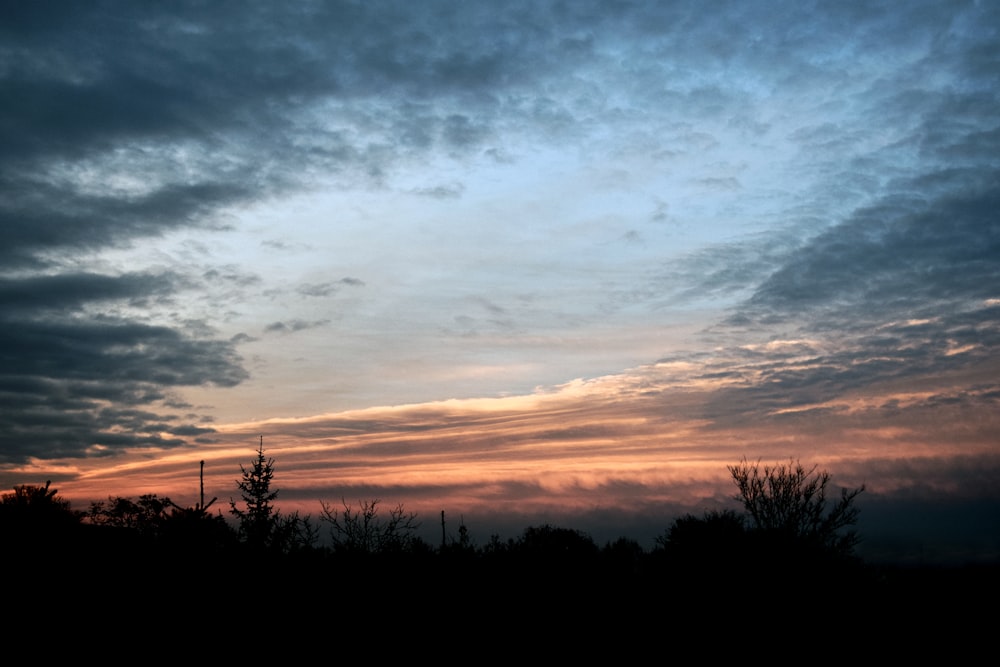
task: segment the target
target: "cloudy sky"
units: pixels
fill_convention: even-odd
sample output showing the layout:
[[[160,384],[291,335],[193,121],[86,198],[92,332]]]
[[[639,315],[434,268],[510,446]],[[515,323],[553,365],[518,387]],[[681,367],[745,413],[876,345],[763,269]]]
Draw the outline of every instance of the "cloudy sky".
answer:
[[[886,545],[916,536],[919,554],[932,555],[931,534],[973,551],[1000,551],[1000,6],[991,2],[465,2],[6,3],[0,26],[0,483],[52,483],[82,508],[92,499],[157,492],[191,505],[198,501],[199,461],[205,461],[206,492],[227,502],[263,435],[285,506],[315,514],[323,502],[375,498],[416,510],[433,526],[442,510],[483,542],[501,525],[548,521],[642,538],[663,531],[674,512],[715,508],[732,498],[726,467],[745,458],[818,464],[844,486],[864,485],[861,529],[887,529],[868,542]]]

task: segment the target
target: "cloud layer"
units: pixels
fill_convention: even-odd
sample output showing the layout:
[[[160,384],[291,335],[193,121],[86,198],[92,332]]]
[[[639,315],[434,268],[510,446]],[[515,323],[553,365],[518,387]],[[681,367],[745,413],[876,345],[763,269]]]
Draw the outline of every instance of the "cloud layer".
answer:
[[[0,478],[13,483],[48,474],[65,481],[125,481],[136,460],[191,460],[263,431],[286,454],[298,496],[345,488],[420,498],[439,493],[476,506],[502,498],[565,506],[692,500],[666,489],[702,489],[707,472],[684,476],[696,460],[717,470],[741,455],[808,456],[838,465],[850,480],[883,476],[883,489],[950,488],[925,463],[939,456],[963,480],[970,460],[995,476],[1000,318],[1000,81],[999,11],[989,3],[836,4],[724,2],[705,9],[683,2],[431,3],[171,3],[170,8],[118,3],[22,3],[0,9],[0,448]],[[337,457],[308,458],[328,446]]]

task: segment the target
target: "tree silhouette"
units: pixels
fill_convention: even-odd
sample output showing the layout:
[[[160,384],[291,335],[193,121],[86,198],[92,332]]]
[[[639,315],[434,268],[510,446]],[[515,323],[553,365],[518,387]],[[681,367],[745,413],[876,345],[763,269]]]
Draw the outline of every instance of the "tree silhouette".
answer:
[[[238,518],[240,536],[251,549],[262,549],[270,547],[277,522],[276,512],[272,503],[278,497],[278,489],[272,490],[271,485],[274,473],[274,458],[266,458],[263,449],[263,440],[262,435],[256,458],[249,470],[241,464],[242,479],[236,482],[246,509],[240,509],[234,500],[230,499],[231,514]]]
[[[410,549],[415,539],[415,532],[419,527],[416,513],[405,513],[402,503],[390,510],[388,516],[380,515],[380,500],[360,501],[355,509],[342,498],[342,509],[338,510],[328,503],[321,501],[322,512],[320,519],[329,525],[334,550],[342,553],[358,555],[391,554],[403,553]]]
[[[727,467],[739,491],[735,498],[743,504],[756,537],[766,539],[770,544],[839,557],[851,556],[859,539],[853,528],[859,511],[854,502],[858,495],[864,491],[864,486],[854,489],[841,489],[840,497],[835,501],[827,499],[827,488],[832,477],[825,471],[817,472],[816,466],[807,469],[797,461],[761,467],[759,463],[750,463],[744,458],[740,464]]]
[[[87,517],[89,522],[96,525],[134,531],[144,537],[155,538],[158,534],[163,521],[167,517],[171,502],[168,498],[161,498],[154,494],[144,494],[136,502],[127,497],[109,497],[107,501],[92,501]]]
[[[245,508],[240,508],[235,500],[230,499],[230,513],[238,519],[238,530],[240,538],[247,547],[254,551],[288,552],[312,547],[318,539],[317,531],[308,517],[300,517],[299,512],[281,513],[273,503],[278,497],[279,489],[272,489],[274,474],[274,459],[265,457],[262,435],[256,456],[249,470],[241,464],[242,479],[236,482]]]

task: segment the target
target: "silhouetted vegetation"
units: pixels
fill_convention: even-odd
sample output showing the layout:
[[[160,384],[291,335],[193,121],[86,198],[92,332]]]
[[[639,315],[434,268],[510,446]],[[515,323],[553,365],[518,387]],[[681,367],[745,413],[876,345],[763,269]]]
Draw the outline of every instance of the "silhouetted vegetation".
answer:
[[[853,618],[891,608],[903,614],[925,606],[920,589],[952,596],[972,585],[930,570],[918,579],[912,570],[868,566],[854,555],[857,489],[842,491],[836,503],[826,500],[831,476],[795,463],[762,467],[744,461],[730,469],[743,508],[677,516],[649,550],[626,536],[599,546],[586,532],[548,524],[528,526],[517,537],[502,539],[496,534],[478,545],[463,521],[456,536],[447,537],[442,513],[442,544],[433,547],[417,536],[418,516],[399,505],[386,510],[378,499],[336,506],[321,501],[320,524],[329,530],[325,542],[310,518],[276,510],[273,460],[264,456],[263,442],[235,485],[243,501],[230,500],[231,522],[202,498],[191,508],[154,495],[94,502],[87,512],[77,512],[49,486],[20,486],[0,498],[0,528],[10,576],[71,591],[70,600],[108,600],[118,605],[251,603],[287,614],[304,598],[326,600],[353,614],[421,614],[428,601],[449,601],[438,617],[460,625],[474,622],[472,614],[517,605],[520,623],[548,624],[555,614],[574,618],[576,623],[633,632],[668,607],[690,610],[685,622],[715,614],[742,614],[742,623],[833,620],[844,613]],[[996,568],[975,571],[977,588],[996,591]]]
[[[82,517],[80,513],[72,510],[69,502],[59,496],[56,489],[51,488],[51,481],[46,481],[44,485],[21,485],[13,487],[13,491],[0,496],[0,532],[3,542],[0,546],[4,555],[15,563],[34,563],[45,557],[72,549],[81,538],[79,527]]]
[[[322,500],[320,520],[328,524],[333,552],[353,556],[373,556],[396,555],[414,551],[416,547],[423,547],[414,533],[420,526],[415,513],[407,513],[401,504],[389,510],[387,514],[382,513],[379,498],[369,501],[361,500],[354,508],[342,499],[342,508],[338,509]]]
[[[760,468],[760,463],[748,463],[745,458],[740,464],[728,468],[739,491],[737,498],[742,504],[758,540],[777,545],[785,549],[794,549],[801,555],[808,554],[819,557],[852,558],[859,539],[854,529],[859,511],[854,503],[858,495],[864,491],[864,486],[856,489],[842,489],[838,501],[830,503],[827,497],[827,488],[831,478],[827,471],[817,472],[815,465],[808,470],[797,461]]]
[[[731,567],[737,564],[745,557],[747,534],[745,517],[732,510],[706,512],[702,517],[688,514],[674,520],[666,532],[655,541],[662,557],[676,567],[686,569],[695,568],[715,571],[723,567]]]
[[[864,489],[842,490],[838,501],[831,504],[827,497],[830,474],[807,469],[797,462],[762,466],[744,461],[728,468],[738,492],[734,497],[745,509],[742,514],[733,509],[710,511],[700,517],[689,514],[675,519],[664,534],[656,540],[660,560],[675,572],[682,572],[699,580],[720,572],[745,572],[760,576],[793,577],[795,582],[806,576],[815,581],[854,575],[860,566],[854,552],[859,539],[854,529],[858,514],[854,501]]]
[[[237,481],[237,487],[241,494],[243,509],[234,500],[230,500],[230,512],[238,521],[239,538],[249,550],[257,552],[287,553],[312,547],[318,539],[318,534],[309,517],[301,517],[298,512],[283,513],[274,506],[273,501],[277,499],[279,491],[271,487],[274,474],[274,460],[264,456],[262,437],[256,457],[249,469],[241,465],[242,479]]]
[[[107,501],[96,501],[92,503],[86,518],[91,524],[133,531],[144,538],[155,538],[159,536],[161,527],[168,517],[168,511],[171,504],[169,500],[160,498],[155,494],[142,495],[137,501],[122,497],[109,497]]]
[[[46,481],[45,486],[25,485],[15,486],[13,492],[0,495],[0,517],[3,521],[4,528],[8,530],[23,530],[35,532],[39,529],[49,530],[76,523],[81,517],[71,509],[69,501],[58,496],[57,490],[51,488],[51,481]]]

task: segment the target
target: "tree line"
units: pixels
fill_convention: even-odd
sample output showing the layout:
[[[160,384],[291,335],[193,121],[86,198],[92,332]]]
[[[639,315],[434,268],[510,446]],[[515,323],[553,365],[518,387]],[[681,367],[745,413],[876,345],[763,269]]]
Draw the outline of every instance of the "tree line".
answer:
[[[164,558],[210,558],[221,554],[235,558],[317,562],[328,557],[359,563],[390,559],[426,562],[435,557],[454,563],[544,568],[617,568],[626,573],[673,565],[688,571],[728,568],[750,563],[769,568],[842,569],[858,565],[855,500],[865,487],[843,490],[831,496],[831,475],[795,461],[766,466],[746,459],[728,467],[742,510],[714,511],[677,517],[656,540],[651,552],[626,536],[600,546],[584,531],[551,525],[528,526],[518,537],[504,540],[494,534],[484,544],[476,544],[464,523],[455,535],[445,535],[443,511],[441,544],[431,545],[417,535],[420,518],[400,505],[388,508],[378,499],[322,504],[318,517],[278,509],[274,459],[266,455],[262,439],[249,465],[240,465],[241,477],[235,484],[239,498],[229,498],[228,518],[203,494],[194,507],[184,507],[153,493],[134,498],[115,496],[92,503],[86,511],[74,510],[47,481],[44,485],[21,485],[0,496],[0,532],[11,551],[31,562],[71,549],[101,551],[102,545],[120,552],[157,553]]]
[[[249,465],[243,466],[225,514],[216,497],[186,507],[153,493],[134,498],[113,496],[76,511],[50,484],[20,485],[0,496],[0,547],[11,638],[23,630],[77,628],[86,637],[156,637],[158,650],[171,648],[171,641],[199,641],[237,636],[261,648],[288,650],[309,635],[333,638],[337,646],[362,646],[374,657],[389,649],[418,650],[430,636],[436,647],[452,639],[477,640],[483,651],[540,645],[592,659],[597,646],[620,658],[662,650],[667,637],[678,647],[699,634],[726,642],[772,635],[822,642],[842,638],[895,645],[959,619],[969,629],[982,619],[964,601],[1000,591],[996,569],[943,573],[870,567],[857,556],[856,501],[865,488],[833,490],[829,473],[793,460],[768,466],[746,459],[728,467],[738,508],[675,517],[648,550],[625,535],[600,546],[584,531],[548,524],[527,526],[517,537],[476,542],[464,524],[446,536],[436,546],[418,536],[419,517],[400,505],[387,507],[378,499],[322,504],[318,517],[279,510],[273,458],[266,456],[262,440]],[[887,633],[887,618],[903,631]],[[709,642],[698,650],[713,652],[720,648]]]

